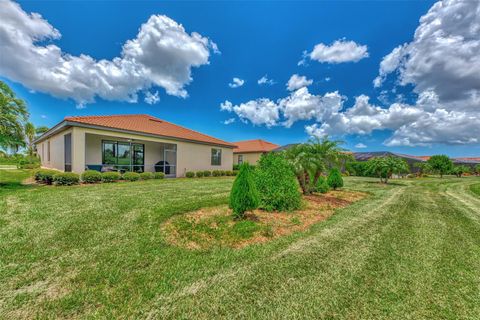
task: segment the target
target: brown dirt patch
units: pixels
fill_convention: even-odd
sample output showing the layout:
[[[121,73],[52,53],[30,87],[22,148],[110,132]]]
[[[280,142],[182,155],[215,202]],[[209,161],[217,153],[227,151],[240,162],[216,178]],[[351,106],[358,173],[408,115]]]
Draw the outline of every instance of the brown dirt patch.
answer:
[[[322,194],[315,194],[304,197],[304,204],[302,209],[292,212],[269,212],[262,210],[255,210],[246,214],[245,220],[239,221],[233,220],[231,211],[226,205],[209,208],[205,208],[182,215],[173,217],[166,222],[162,228],[166,233],[166,239],[171,244],[192,249],[206,249],[210,247],[221,246],[240,248],[256,243],[263,243],[279,237],[306,230],[314,224],[324,220],[334,214],[335,209],[345,207],[356,201],[365,198],[368,194],[361,192],[342,190],[338,190]],[[251,226],[255,231],[250,234],[239,237],[234,236],[235,225],[246,221],[252,222]]]

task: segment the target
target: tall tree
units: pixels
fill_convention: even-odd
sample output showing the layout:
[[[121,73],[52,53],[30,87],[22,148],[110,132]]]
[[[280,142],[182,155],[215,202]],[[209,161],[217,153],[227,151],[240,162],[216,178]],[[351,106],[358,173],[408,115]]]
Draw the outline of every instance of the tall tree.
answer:
[[[452,170],[453,166],[453,164],[449,157],[445,155],[432,155],[427,161],[431,170],[439,174],[442,179],[443,175],[448,173]]]
[[[326,138],[321,139],[315,138],[306,143],[297,145],[286,150],[284,154],[294,171],[303,193],[308,194],[315,190],[319,179],[323,174],[331,168],[339,166],[341,161],[350,157],[339,145],[343,142],[339,141],[333,141]]]
[[[29,156],[33,156],[35,154],[35,150],[34,141],[36,136],[36,132],[35,127],[31,122],[27,122],[24,127],[25,139],[27,148],[27,152]]]
[[[19,146],[25,145],[24,140],[24,124],[28,118],[28,114],[25,103],[22,99],[18,98],[8,85],[0,80],[0,147],[5,148],[13,148],[17,150]]]
[[[368,166],[368,170],[369,174],[380,177],[380,182],[388,183],[388,181],[392,176],[394,174],[398,174],[407,173],[409,170],[408,164],[404,160],[397,157],[390,156],[386,157],[376,157],[371,159],[367,161]]]
[[[36,138],[39,137],[48,131],[50,129],[46,126],[38,126],[40,127],[36,127],[35,130]]]

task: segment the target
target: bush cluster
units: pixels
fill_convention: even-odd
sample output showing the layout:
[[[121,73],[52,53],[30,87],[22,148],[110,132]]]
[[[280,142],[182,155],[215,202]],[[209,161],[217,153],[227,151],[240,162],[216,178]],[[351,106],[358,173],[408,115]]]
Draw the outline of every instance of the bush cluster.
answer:
[[[67,186],[79,184],[80,180],[80,176],[78,174],[71,172],[62,172],[54,175],[53,178],[55,185],[63,186]]]
[[[300,208],[301,204],[301,195],[299,191],[297,181],[293,171],[286,160],[282,155],[275,153],[269,153],[261,157],[255,170],[255,183],[260,196],[260,200],[259,207],[268,211],[291,211]]]
[[[161,172],[155,172],[154,175],[154,179],[164,179],[165,177],[165,173]]]
[[[100,172],[93,170],[88,170],[84,172],[83,172],[81,176],[81,180],[85,183],[97,183],[102,181],[102,175]]]
[[[140,179],[143,180],[149,180],[154,178],[154,176],[152,172],[143,172],[138,175],[140,175]]]
[[[35,180],[40,183],[60,185],[73,185],[81,182],[86,183],[101,183],[99,182],[109,183],[116,182],[120,180],[133,181],[155,179],[164,179],[166,175],[162,172],[154,172],[156,173],[148,172],[139,173],[133,172],[127,172],[122,175],[118,172],[113,171],[111,172],[103,172],[103,173],[93,170],[87,170],[80,175],[69,172],[60,172],[56,170],[40,169],[34,173]]]
[[[38,157],[30,156],[26,156],[22,158],[20,158],[17,162],[17,168],[20,169],[36,169],[40,167],[40,160]]]
[[[36,181],[40,183],[43,183],[51,185],[53,182],[53,178],[55,174],[59,173],[59,171],[47,169],[40,169],[36,171],[34,176]]]
[[[138,181],[140,178],[140,174],[136,172],[127,172],[123,174],[123,179],[127,181]]]
[[[190,171],[186,172],[185,176],[188,178],[192,178],[196,177],[198,178],[207,177],[214,176],[212,177],[229,176],[236,176],[238,172],[239,171],[225,170],[214,170],[212,171],[206,170],[202,171],[198,171],[194,172],[195,171]]]
[[[106,183],[116,182],[120,180],[121,178],[121,177],[120,173],[113,171],[111,172],[104,172],[101,174],[102,178],[102,181]]]

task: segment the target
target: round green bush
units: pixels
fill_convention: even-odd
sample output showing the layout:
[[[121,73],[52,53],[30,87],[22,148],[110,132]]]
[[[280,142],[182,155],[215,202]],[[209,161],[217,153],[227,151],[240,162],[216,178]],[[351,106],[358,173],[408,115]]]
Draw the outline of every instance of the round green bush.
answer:
[[[249,165],[241,165],[239,173],[234,182],[231,190],[230,197],[230,201],[229,205],[233,212],[234,217],[238,219],[244,217],[244,213],[249,210],[253,210],[257,208],[259,204],[259,195],[255,183],[252,170]]]
[[[300,208],[301,204],[301,196],[295,175],[286,159],[278,153],[270,153],[262,156],[259,161],[258,165],[254,171],[256,186],[260,196],[260,202],[259,207],[268,211],[291,211]]]
[[[165,177],[165,173],[161,172],[155,172],[154,175],[154,179],[164,179]]]
[[[322,193],[326,193],[330,190],[330,186],[328,185],[327,181],[324,176],[320,176],[315,187],[315,191],[318,192]]]
[[[221,174],[220,170],[213,170],[212,172],[212,176],[216,177],[221,176]]]
[[[79,184],[80,180],[80,176],[78,174],[71,172],[60,172],[62,173],[58,173],[53,176],[53,181],[55,185],[62,186],[67,186]]]
[[[123,179],[129,181],[138,181],[140,178],[140,174],[136,172],[127,172],[123,174]]]
[[[93,170],[88,170],[84,172],[83,172],[81,176],[81,180],[85,183],[96,183],[101,182],[102,178],[102,174],[100,172]]]
[[[197,171],[196,173],[196,177],[199,178],[203,177],[204,176],[204,172],[202,171]]]
[[[154,177],[153,173],[151,172],[143,172],[141,173],[140,174],[140,179],[142,180],[146,180],[153,179]]]
[[[238,170],[233,170],[232,172],[232,176],[237,176],[238,174]]]
[[[38,182],[48,184],[52,184],[53,182],[53,176],[58,173],[59,173],[59,171],[47,169],[40,169],[35,172],[35,180]]]
[[[189,172],[186,172],[186,177],[189,178],[193,178],[195,177],[195,173],[191,171],[187,171]]]
[[[106,183],[116,182],[120,180],[121,178],[121,177],[120,173],[113,171],[111,172],[106,172],[102,173],[102,181]]]
[[[226,172],[226,176],[233,176],[233,171],[224,171]]]
[[[226,171],[222,170],[220,170],[220,175],[222,176],[226,176]]]
[[[331,169],[328,175],[327,182],[329,186],[335,190],[338,188],[340,188],[344,185],[342,176],[340,170],[336,168],[332,168],[334,169]]]
[[[212,171],[206,170],[204,171],[203,172],[204,176],[206,177],[210,177],[212,173],[210,172]]]

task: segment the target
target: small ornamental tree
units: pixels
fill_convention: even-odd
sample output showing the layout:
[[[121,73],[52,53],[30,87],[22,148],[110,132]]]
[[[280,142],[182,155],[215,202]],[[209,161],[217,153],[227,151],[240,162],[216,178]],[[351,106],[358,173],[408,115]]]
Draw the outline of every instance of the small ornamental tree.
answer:
[[[372,158],[367,161],[368,169],[369,174],[371,174],[380,178],[380,182],[388,183],[388,179],[390,179],[393,174],[404,174],[409,172],[409,168],[407,163],[402,159],[397,157],[389,156],[387,157],[378,157]]]
[[[316,192],[322,193],[326,193],[330,190],[330,186],[328,185],[327,181],[324,176],[320,176],[317,182],[316,188]]]
[[[452,170],[453,164],[449,157],[445,155],[432,155],[427,161],[428,164],[432,171],[439,174],[442,179],[443,175],[448,173]]]
[[[459,178],[461,178],[464,173],[466,173],[470,172],[470,169],[466,166],[464,165],[454,166],[451,172]]]
[[[480,175],[480,164],[477,164],[475,167],[475,173],[478,175]]]
[[[340,188],[344,185],[342,176],[340,170],[336,168],[332,168],[334,169],[331,169],[328,175],[327,182],[329,186],[335,190],[338,188]]]
[[[233,210],[233,214],[236,219],[240,219],[244,217],[244,213],[247,211],[256,209],[259,204],[259,195],[256,187],[252,170],[254,170],[246,162],[240,166],[240,170],[233,184],[232,189],[230,195],[230,202],[229,207]]]
[[[258,162],[258,165],[255,171],[255,179],[256,185],[260,198],[260,207],[268,211],[291,211],[299,208],[301,204],[301,197],[295,175],[286,159],[281,155],[277,153],[269,153],[262,156]]]

